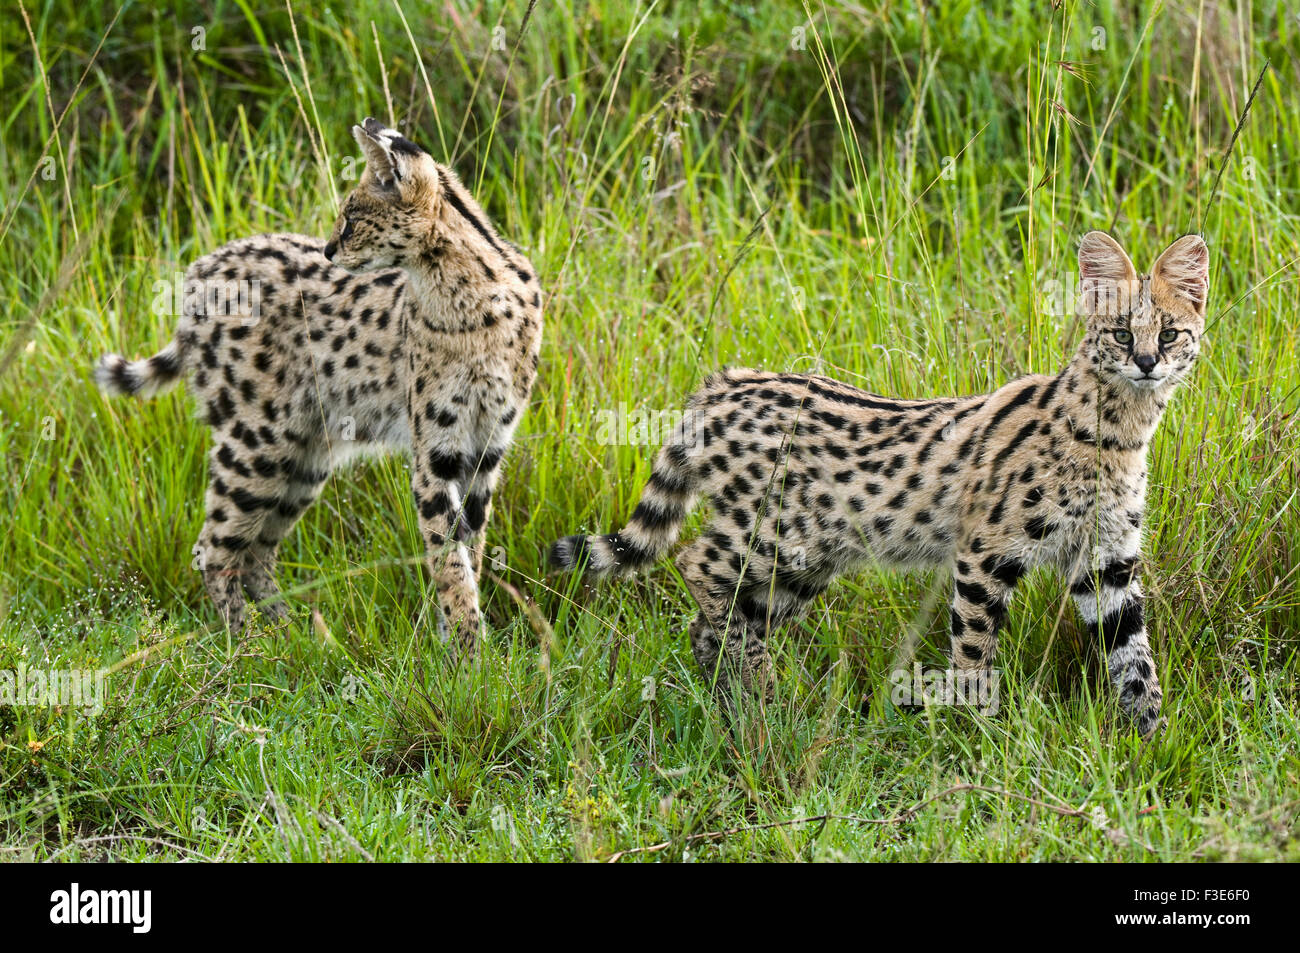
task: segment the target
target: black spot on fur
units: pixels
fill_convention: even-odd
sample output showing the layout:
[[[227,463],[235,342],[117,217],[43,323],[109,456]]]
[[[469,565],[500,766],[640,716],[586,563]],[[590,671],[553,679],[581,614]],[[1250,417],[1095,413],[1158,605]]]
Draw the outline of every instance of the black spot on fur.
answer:
[[[429,452],[428,459],[430,469],[434,476],[446,481],[452,481],[462,478],[466,471],[465,461],[460,454],[446,452],[435,448]]]

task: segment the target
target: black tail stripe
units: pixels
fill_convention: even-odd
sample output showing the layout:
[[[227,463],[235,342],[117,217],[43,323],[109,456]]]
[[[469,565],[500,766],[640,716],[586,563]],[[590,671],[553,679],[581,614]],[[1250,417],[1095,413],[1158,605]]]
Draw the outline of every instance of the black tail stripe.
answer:
[[[608,537],[608,542],[614,558],[617,562],[626,565],[637,565],[653,561],[656,557],[654,552],[627,538],[620,533],[614,533]]]
[[[628,523],[633,524],[649,532],[659,532],[674,526],[680,519],[680,511],[674,508],[665,508],[658,504],[642,500],[636,507]]]

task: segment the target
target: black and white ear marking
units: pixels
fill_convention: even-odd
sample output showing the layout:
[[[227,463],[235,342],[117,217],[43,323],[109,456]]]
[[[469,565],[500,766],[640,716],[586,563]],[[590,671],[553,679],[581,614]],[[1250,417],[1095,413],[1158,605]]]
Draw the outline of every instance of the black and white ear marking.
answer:
[[[401,178],[396,161],[388,144],[384,139],[370,131],[373,126],[383,130],[375,120],[368,118],[360,125],[354,125],[351,130],[354,138],[362,148],[365,155],[366,163],[378,183],[383,187],[390,187]]]
[[[368,165],[381,185],[388,187],[406,178],[410,160],[426,153],[424,149],[404,137],[396,130],[384,126],[372,117],[366,117],[361,124],[352,126],[352,134],[365,152]]]

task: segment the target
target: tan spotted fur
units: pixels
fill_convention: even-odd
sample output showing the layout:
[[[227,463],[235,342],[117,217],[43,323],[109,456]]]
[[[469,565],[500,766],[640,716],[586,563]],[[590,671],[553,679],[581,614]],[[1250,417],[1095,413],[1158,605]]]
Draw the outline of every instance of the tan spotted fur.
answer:
[[[188,374],[212,433],[206,519],[196,549],[207,588],[227,624],[238,629],[245,621],[245,597],[261,601],[267,615],[284,613],[274,573],[278,546],[335,468],[361,453],[398,450],[412,455],[413,493],[443,622],[449,625],[460,645],[471,648],[481,628],[477,582],[493,489],[536,375],[542,327],[540,287],[533,267],[518,250],[501,239],[453,172],[395,131],[369,118],[351,131],[367,157],[364,172],[344,203],[328,242],[301,235],[262,235],[233,242],[193,262],[185,280],[201,294],[187,296],[173,342],[152,358],[133,362],[108,354],[95,371],[106,392],[150,395]],[[205,305],[205,290],[224,283],[255,287],[256,314],[221,312]]]
[[[689,629],[694,655],[725,706],[735,686],[770,695],[773,679],[766,644],[771,629],[797,616],[837,576],[867,563],[952,570],[951,639],[953,665],[962,670],[989,670],[1013,589],[1025,573],[1042,566],[1065,575],[1083,619],[1102,641],[1120,701],[1144,733],[1157,726],[1162,695],[1143,617],[1139,572],[1148,446],[1173,389],[1192,369],[1203,329],[1208,280],[1208,251],[1200,237],[1182,237],[1160,256],[1149,275],[1139,276],[1121,247],[1105,233],[1091,232],[1080,243],[1079,266],[1086,331],[1075,355],[1058,375],[1020,377],[992,393],[973,397],[902,400],[881,397],[825,377],[732,369],[715,374],[691,397],[683,420],[658,455],[649,483],[625,528],[607,535],[565,537],[551,547],[552,564],[598,576],[634,571],[669,549],[698,497],[709,499],[714,516],[702,535],[679,552],[675,560],[700,610]]]

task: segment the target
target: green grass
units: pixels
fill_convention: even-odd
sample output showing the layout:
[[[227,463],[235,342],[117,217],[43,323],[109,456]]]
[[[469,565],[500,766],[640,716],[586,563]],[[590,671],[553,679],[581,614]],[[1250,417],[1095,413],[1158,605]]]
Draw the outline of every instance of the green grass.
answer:
[[[1297,260],[1300,256],[1300,25],[1282,3],[946,3],[920,17],[910,4],[583,3],[540,3],[519,37],[527,4],[477,5],[414,6],[364,0],[323,13],[223,0],[169,14],[105,3],[45,0],[7,17],[0,38],[0,289],[4,302],[0,406],[4,531],[0,535],[0,671],[109,668],[107,708],[95,718],[51,708],[0,708],[0,859],[588,859],[666,843],[641,859],[1156,860],[1297,858],[1298,752]],[[725,363],[823,371],[901,397],[985,391],[1023,373],[1054,371],[1076,345],[1079,324],[1044,307],[1045,290],[1072,272],[1074,243],[1089,228],[1112,228],[1140,265],[1201,221],[1212,252],[1211,320],[1199,369],[1168,412],[1151,452],[1145,581],[1170,726],[1149,746],[1119,716],[1059,579],[1035,575],[1019,590],[1002,650],[1002,711],[899,711],[888,702],[887,676],[911,635],[925,665],[943,664],[946,577],[871,573],[841,581],[776,645],[778,700],[727,732],[695,673],[684,630],[693,608],[669,564],[599,592],[543,573],[543,547],[562,533],[613,526],[632,509],[654,449],[598,442],[601,410],[672,411],[706,371]],[[547,289],[543,367],[488,530],[504,583],[484,586],[491,635],[475,668],[458,670],[430,636],[430,599],[402,462],[377,461],[336,477],[284,546],[281,579],[299,607],[293,625],[234,639],[221,630],[190,562],[202,515],[206,438],[184,389],[149,403],[104,401],[89,376],[101,352],[152,353],[170,337],[173,319],[151,312],[152,286],[227,239],[280,228],[325,234],[344,190],[349,124],[367,114],[393,120],[456,167],[501,228],[533,258]],[[1273,63],[1211,203],[1230,134],[1266,57]]]

